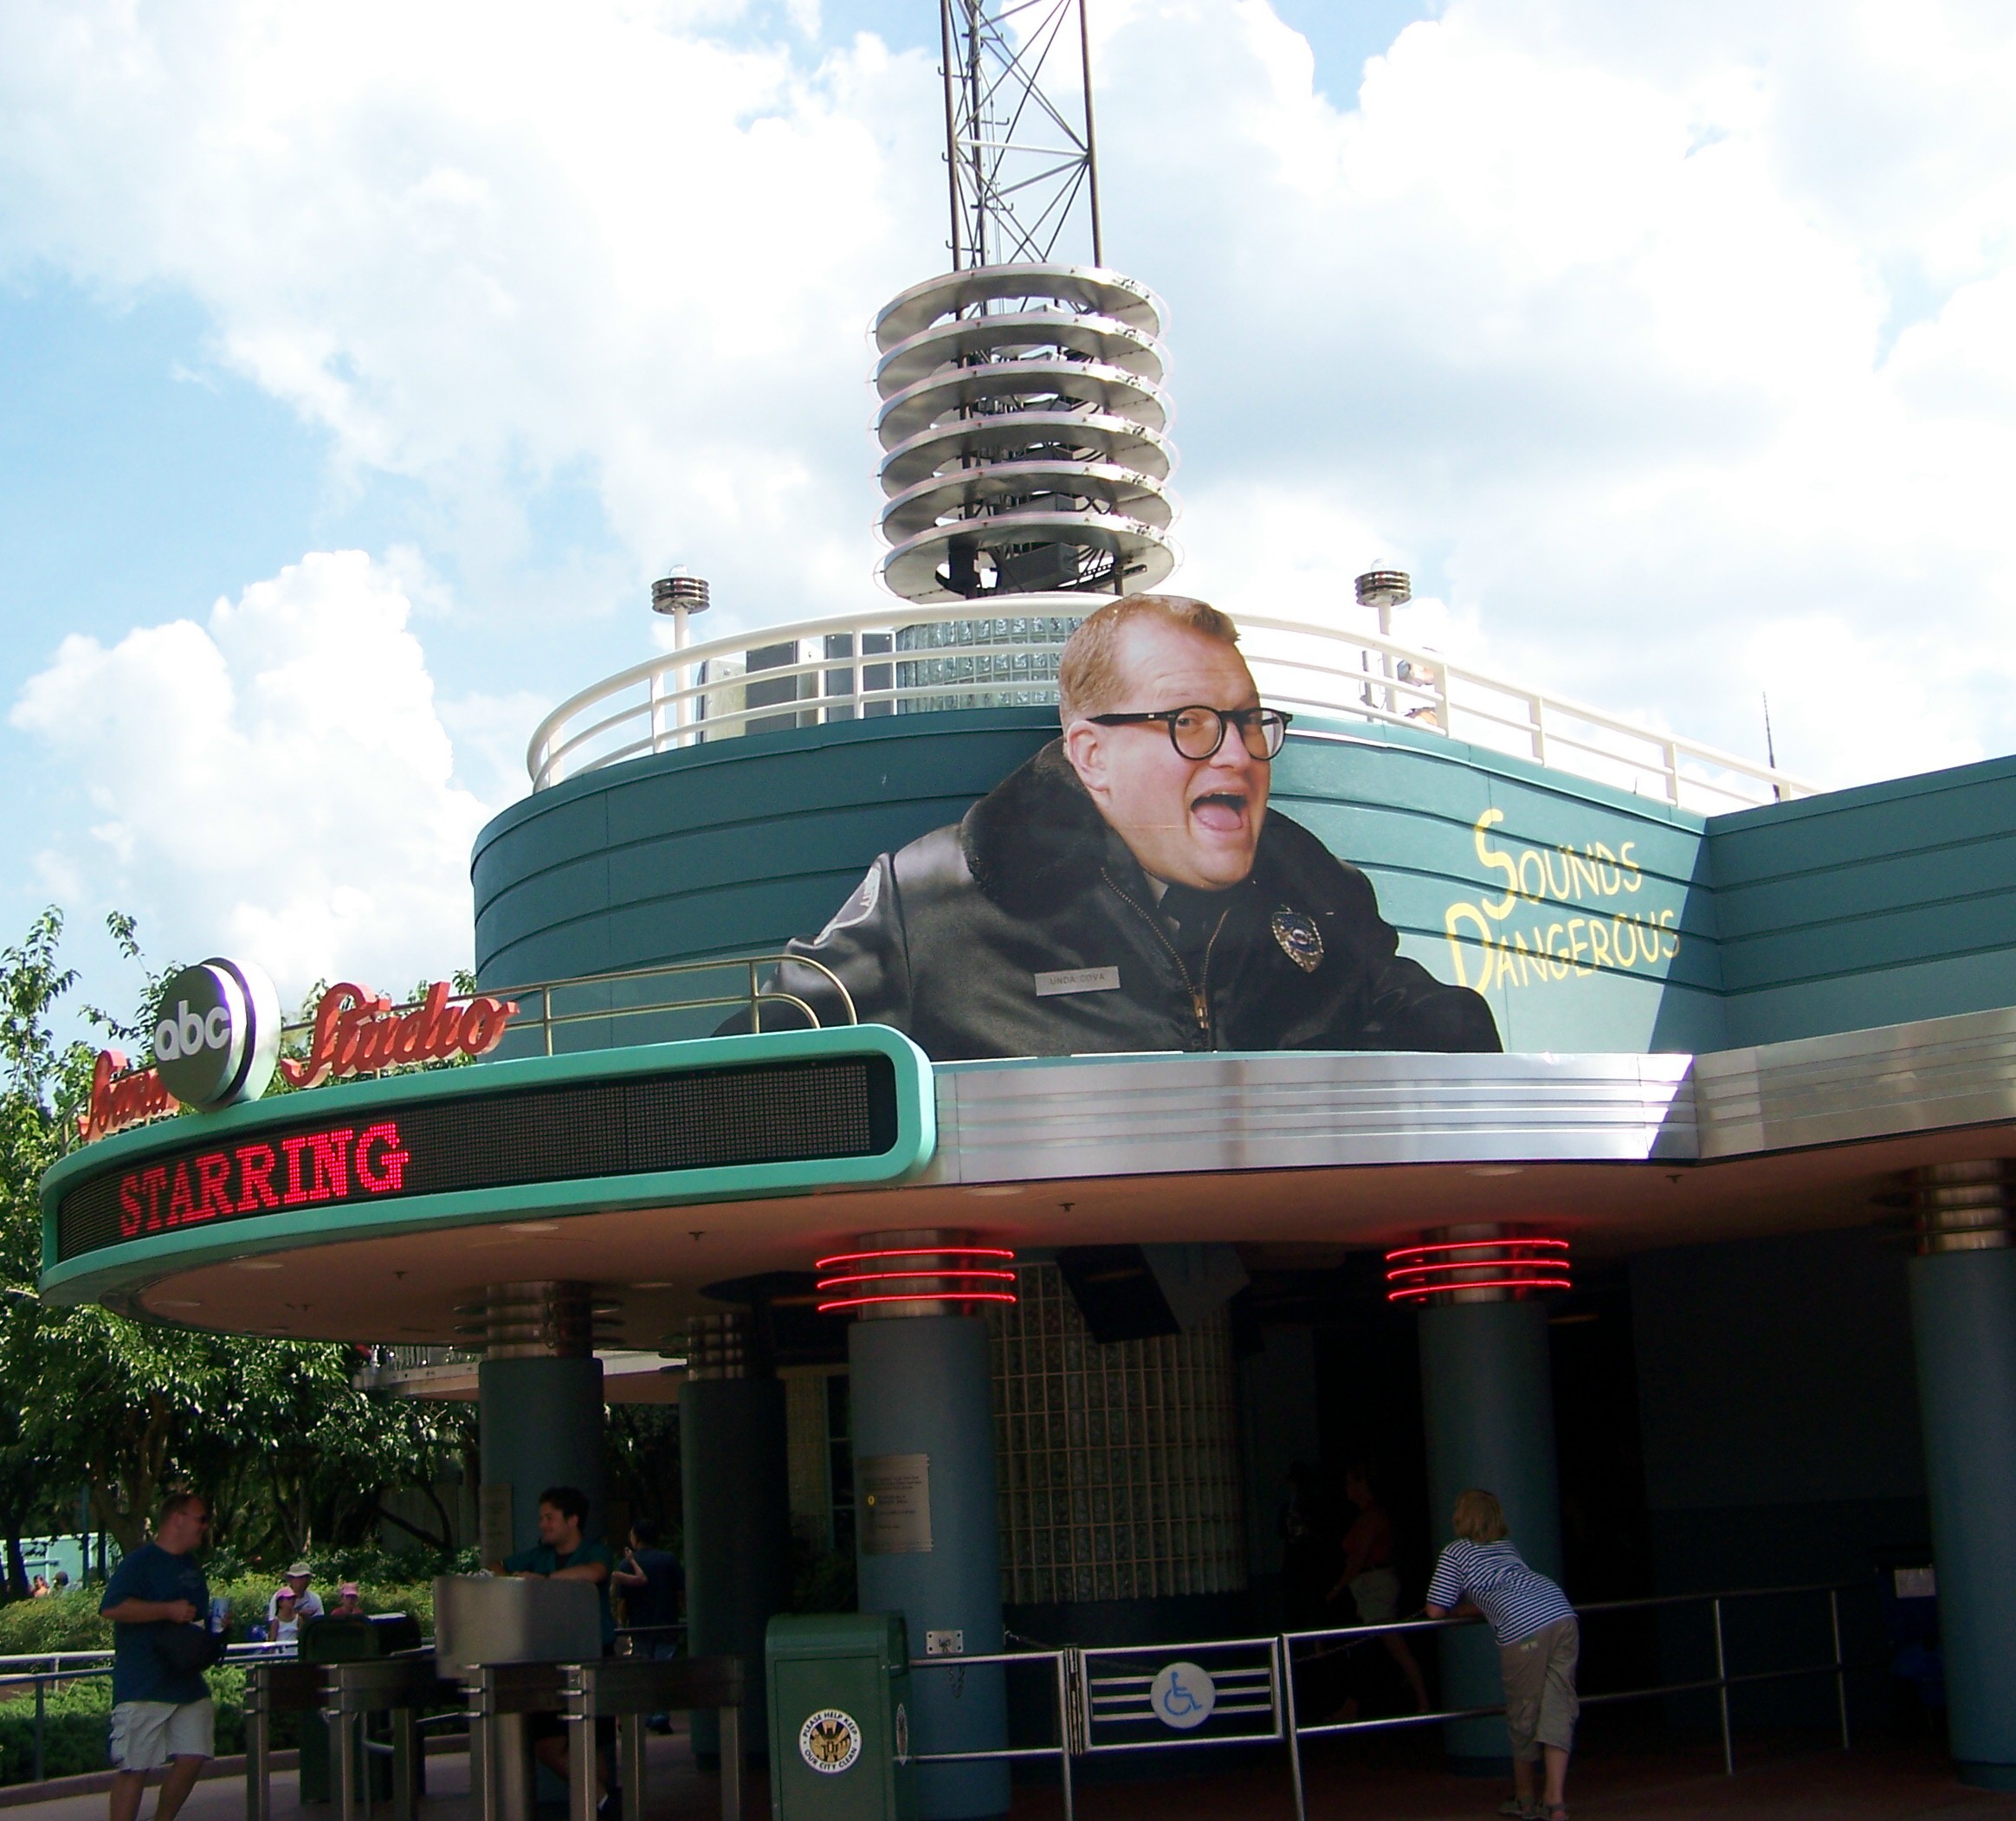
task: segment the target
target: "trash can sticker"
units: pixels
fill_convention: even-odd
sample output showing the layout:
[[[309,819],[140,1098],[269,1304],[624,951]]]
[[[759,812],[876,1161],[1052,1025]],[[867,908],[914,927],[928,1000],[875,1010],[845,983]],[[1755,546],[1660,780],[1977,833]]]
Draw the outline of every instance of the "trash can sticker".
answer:
[[[1210,1717],[1216,1702],[1216,1687],[1209,1673],[1193,1663],[1180,1661],[1166,1665],[1154,1677],[1150,1692],[1150,1704],[1157,1717],[1173,1729],[1191,1730],[1201,1725]]]
[[[906,1705],[900,1702],[895,1708],[894,1726],[895,1734],[895,1758],[899,1764],[908,1764],[909,1758],[909,1725]]]
[[[824,1774],[837,1774],[851,1768],[860,1754],[862,1738],[860,1727],[853,1718],[843,1711],[828,1708],[811,1714],[800,1728],[798,1744],[802,1759],[813,1771]]]

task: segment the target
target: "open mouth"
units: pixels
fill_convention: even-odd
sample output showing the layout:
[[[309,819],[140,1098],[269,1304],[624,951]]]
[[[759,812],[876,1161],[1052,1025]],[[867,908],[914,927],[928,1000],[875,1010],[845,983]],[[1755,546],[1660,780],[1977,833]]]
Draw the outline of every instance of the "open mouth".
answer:
[[[1243,791],[1220,791],[1205,794],[1192,801],[1191,813],[1195,821],[1204,828],[1220,832],[1237,832],[1245,825],[1250,799]]]

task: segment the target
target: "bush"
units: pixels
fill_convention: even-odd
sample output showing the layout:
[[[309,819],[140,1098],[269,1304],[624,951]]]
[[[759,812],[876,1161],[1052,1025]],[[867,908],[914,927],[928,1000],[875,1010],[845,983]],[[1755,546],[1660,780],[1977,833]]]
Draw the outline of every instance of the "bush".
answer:
[[[0,1655],[111,1649],[113,1626],[98,1613],[102,1588],[94,1586],[39,1600],[19,1600],[0,1606]],[[111,1679],[100,1676],[49,1685],[45,1697],[44,1773],[51,1778],[107,1767]],[[34,1699],[32,1687],[16,1687],[0,1700],[0,1785],[25,1782],[34,1775]],[[244,1670],[228,1663],[211,1671],[208,1677],[216,1708],[216,1745],[220,1756],[243,1751]],[[242,1641],[254,1619],[263,1619],[267,1601],[280,1584],[278,1575],[262,1572],[210,1579],[211,1592],[232,1601],[231,1637]],[[430,1636],[433,1618],[430,1577],[396,1582],[359,1582],[366,1612],[407,1612]],[[298,1745],[299,1715],[275,1715],[273,1740],[276,1747]],[[333,1604],[338,1579],[317,1574],[316,1590]],[[416,1566],[410,1553],[391,1559],[410,1568]]]

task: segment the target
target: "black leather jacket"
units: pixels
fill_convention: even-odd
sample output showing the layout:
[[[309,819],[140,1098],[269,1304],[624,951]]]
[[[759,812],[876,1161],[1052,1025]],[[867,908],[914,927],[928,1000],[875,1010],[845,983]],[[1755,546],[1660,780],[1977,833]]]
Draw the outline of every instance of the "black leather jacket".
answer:
[[[973,807],[963,819],[880,858],[819,936],[791,943],[787,952],[817,960],[844,983],[858,1018],[903,1030],[934,1060],[1120,1052],[1297,1049],[1496,1051],[1502,1047],[1489,1004],[1474,991],[1444,985],[1397,951],[1397,932],[1380,917],[1370,881],[1292,820],[1268,814],[1250,878],[1221,894],[1174,891],[1159,905],[1144,874],[1098,812],[1054,740]],[[832,985],[816,968],[785,963],[774,987],[807,1001],[824,1024],[846,1022]],[[787,1023],[773,1003],[764,1008],[766,1030]]]

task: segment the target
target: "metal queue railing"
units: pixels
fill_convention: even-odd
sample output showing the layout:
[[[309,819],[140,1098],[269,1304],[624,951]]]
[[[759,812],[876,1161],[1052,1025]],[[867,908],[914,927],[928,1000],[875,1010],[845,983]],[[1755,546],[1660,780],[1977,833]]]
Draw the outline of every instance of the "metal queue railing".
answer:
[[[1483,1621],[1465,1617],[1289,1631],[1263,1637],[1143,1645],[1026,1650],[991,1656],[913,1658],[912,1670],[945,1671],[984,1664],[1052,1665],[1057,1742],[1044,1745],[919,1753],[910,1761],[921,1765],[1054,1758],[1058,1763],[1063,1821],[1074,1821],[1072,1759],[1098,1755],[1232,1746],[1286,1746],[1296,1821],[1308,1821],[1302,1747],[1305,1740],[1502,1716],[1503,1703],[1341,1721],[1305,1721],[1297,1711],[1296,1673],[1346,1650],[1388,1637],[1464,1628]],[[1580,1695],[1584,1708],[1714,1691],[1716,1695],[1724,1774],[1735,1775],[1731,1689],[1797,1679],[1832,1678],[1841,1747],[1851,1748],[1846,1680],[1849,1670],[1865,1667],[1845,1657],[1839,1596],[1856,1584],[1819,1583],[1587,1604],[1577,1609],[1579,1618],[1692,1606],[1705,1607],[1716,1674]],[[1730,1670],[1725,1616],[1734,1603],[1807,1596],[1825,1596],[1832,1654],[1825,1663],[1735,1673]]]
[[[1055,1743],[914,1754],[916,1766],[1054,1759],[1058,1766],[1063,1821],[1074,1821],[1073,1758],[1213,1747],[1286,1745],[1296,1821],[1308,1821],[1302,1741],[1502,1716],[1503,1703],[1364,1719],[1304,1721],[1297,1711],[1296,1672],[1350,1649],[1391,1637],[1458,1629],[1483,1622],[1470,1617],[1307,1630],[1238,1638],[1123,1646],[1040,1648],[992,1654],[913,1658],[912,1671],[960,1672],[984,1666],[1030,1669],[1047,1664],[1056,1723]],[[1584,1708],[1712,1691],[1716,1695],[1724,1774],[1735,1774],[1731,1689],[1800,1679],[1832,1678],[1841,1748],[1851,1748],[1846,1677],[1853,1664],[1844,1655],[1840,1595],[1856,1583],[1816,1583],[1586,1604],[1577,1608],[1578,1618],[1696,1606],[1706,1608],[1715,1675],[1580,1695]],[[1735,1603],[1825,1595],[1832,1655],[1822,1663],[1731,1673],[1725,1618]],[[93,1650],[0,1657],[0,1688],[33,1684],[36,1693],[34,1781],[43,1781],[43,1726],[48,1685],[109,1676],[111,1651]],[[225,1663],[270,1661],[292,1656],[293,1644],[242,1644],[229,1647]],[[630,1628],[633,1643],[645,1633],[683,1631],[675,1626]]]
[[[48,1690],[53,1686],[110,1677],[113,1652],[109,1649],[68,1650],[0,1656],[0,1691],[32,1686],[35,1702],[31,1782],[44,1781]],[[228,1646],[220,1666],[236,1665],[293,1656],[295,1645],[290,1642],[241,1643]],[[12,1695],[0,1695],[0,1702],[12,1699]]]

